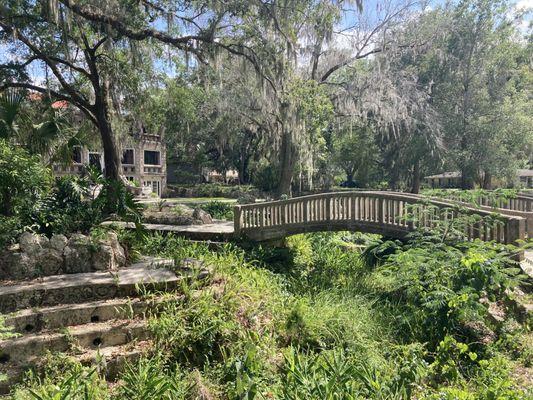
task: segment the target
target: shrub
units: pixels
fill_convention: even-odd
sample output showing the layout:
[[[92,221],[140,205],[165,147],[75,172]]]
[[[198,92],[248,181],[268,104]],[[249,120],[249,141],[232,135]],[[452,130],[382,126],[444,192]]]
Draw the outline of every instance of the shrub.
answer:
[[[261,190],[267,192],[271,192],[277,188],[279,179],[279,174],[276,168],[270,164],[266,164],[259,167],[252,177],[252,183]]]
[[[233,220],[233,205],[219,201],[211,201],[200,205],[201,209],[209,213],[214,219],[229,220]]]
[[[0,215],[0,249],[7,245],[11,243],[22,233],[24,229],[24,225],[20,217],[16,216],[8,217]]]
[[[9,216],[17,215],[22,216],[26,214],[27,210],[31,209],[33,204],[41,198],[50,188],[52,181],[51,172],[41,164],[37,157],[30,156],[28,152],[20,147],[8,144],[5,140],[0,140],[0,215]]]

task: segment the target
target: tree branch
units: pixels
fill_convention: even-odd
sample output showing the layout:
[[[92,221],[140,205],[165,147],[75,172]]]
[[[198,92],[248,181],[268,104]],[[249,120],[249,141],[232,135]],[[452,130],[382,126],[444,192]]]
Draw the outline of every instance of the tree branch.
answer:
[[[383,51],[385,49],[381,48],[376,48],[368,52],[361,54],[359,54],[331,67],[326,73],[322,75],[321,80],[321,82],[325,82],[334,72],[345,66],[346,66],[359,59],[363,59],[372,54],[375,54]]]
[[[173,45],[184,50],[191,51],[193,41],[212,42],[211,38],[200,35],[190,35],[179,37],[175,37],[156,29],[146,28],[139,30],[135,30],[130,28],[116,17],[102,13],[90,6],[82,6],[70,0],[58,0],[63,4],[77,14],[88,20],[109,25],[119,33],[132,39],[137,40],[143,40],[149,38],[153,38],[165,43]]]
[[[20,82],[8,82],[0,85],[0,92],[1,92],[9,88],[23,88],[35,91],[41,93],[50,95],[59,100],[63,100],[75,105],[94,123],[96,123],[96,120],[93,114],[92,107],[86,108],[78,104],[70,97],[66,95],[51,89],[42,87],[28,83]]]
[[[19,31],[12,26],[7,24],[0,19],[0,26],[9,32],[12,33],[16,32],[16,39],[25,44],[34,54],[45,62],[54,74],[65,91],[72,97],[72,101],[88,109],[91,107],[90,103],[73,89],[68,83],[57,66],[56,62],[43,52]],[[64,59],[62,63],[68,63]]]

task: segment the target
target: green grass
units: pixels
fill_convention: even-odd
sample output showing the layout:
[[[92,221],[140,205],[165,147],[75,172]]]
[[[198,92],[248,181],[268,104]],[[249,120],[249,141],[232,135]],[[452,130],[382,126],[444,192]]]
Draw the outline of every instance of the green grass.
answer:
[[[514,285],[512,272],[505,273],[499,259],[502,249],[477,242],[458,249],[439,243],[384,246],[373,237],[344,233],[294,236],[288,239],[286,248],[253,247],[246,250],[230,244],[218,251],[210,251],[202,244],[191,244],[177,237],[155,235],[131,243],[135,251],[181,259],[194,256],[214,268],[208,282],[193,281],[182,287],[183,300],[168,303],[160,315],[149,319],[157,350],[153,356],[132,364],[113,388],[101,388],[101,379],[76,366],[50,370],[44,379],[30,378],[15,394],[14,398],[50,398],[69,387],[94,386],[93,399],[326,399],[522,399],[530,395],[515,380],[513,371],[527,367],[527,347],[515,345],[529,337],[528,329],[509,319],[503,327],[492,326],[478,305],[480,294],[497,297],[505,295],[503,288]],[[474,321],[491,329],[497,335],[493,341],[485,343],[467,335],[463,328]],[[379,243],[374,251],[364,257],[350,243]],[[369,261],[386,249],[396,249],[375,265]],[[65,398],[82,399],[81,394]],[[31,397],[30,390],[41,397]]]

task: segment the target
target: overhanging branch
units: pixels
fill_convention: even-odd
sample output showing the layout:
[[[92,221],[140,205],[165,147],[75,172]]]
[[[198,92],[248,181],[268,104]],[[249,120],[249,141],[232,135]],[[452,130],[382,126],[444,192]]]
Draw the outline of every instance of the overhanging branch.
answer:
[[[92,107],[87,108],[82,105],[76,103],[73,98],[69,96],[48,88],[41,87],[33,84],[22,82],[8,82],[0,85],[0,92],[1,92],[9,88],[23,88],[35,91],[44,94],[48,94],[58,100],[63,100],[68,102],[74,105],[87,115],[87,116],[92,122],[96,124],[96,119],[93,114]]]

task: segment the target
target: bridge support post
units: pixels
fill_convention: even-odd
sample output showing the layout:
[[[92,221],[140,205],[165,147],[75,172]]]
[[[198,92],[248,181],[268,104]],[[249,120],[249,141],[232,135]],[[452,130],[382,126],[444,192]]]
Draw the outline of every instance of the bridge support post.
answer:
[[[508,244],[519,245],[519,241],[525,237],[526,226],[526,220],[522,218],[514,218],[509,220],[507,224],[506,241]],[[522,261],[524,258],[524,252],[522,251],[516,255],[516,261]]]
[[[521,239],[525,238],[525,226],[526,220],[522,218],[513,218],[508,221],[507,226],[507,230],[506,234],[507,238],[506,242],[509,244],[516,244]]]
[[[241,207],[242,206],[238,205],[234,207],[234,233],[235,237],[239,237],[241,233],[242,221],[242,212]]]

